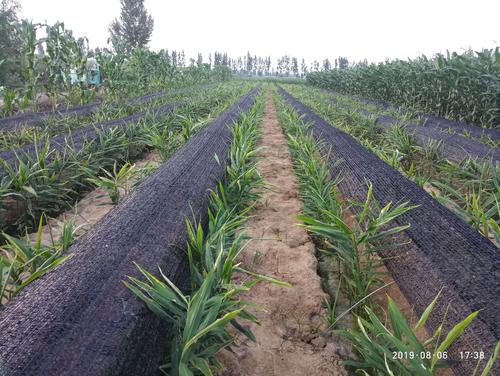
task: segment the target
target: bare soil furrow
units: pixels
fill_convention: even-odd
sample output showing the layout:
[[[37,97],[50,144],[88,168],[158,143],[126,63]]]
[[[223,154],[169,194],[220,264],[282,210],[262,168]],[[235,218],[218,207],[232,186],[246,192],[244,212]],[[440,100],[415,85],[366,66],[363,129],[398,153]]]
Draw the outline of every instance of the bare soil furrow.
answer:
[[[277,278],[292,284],[293,288],[285,288],[269,284],[258,285],[242,298],[261,307],[252,311],[260,319],[260,325],[252,325],[251,328],[257,339],[256,344],[240,336],[235,340],[239,346],[234,348],[235,354],[225,353],[221,356],[226,368],[225,375],[347,375],[346,371],[340,364],[338,343],[329,342],[321,333],[326,315],[322,308],[325,296],[320,283],[320,278],[317,274],[317,261],[315,255],[315,246],[304,229],[297,226],[297,215],[301,214],[302,204],[298,197],[299,188],[294,174],[286,140],[279,125],[274,104],[270,96],[267,102],[259,145],[260,151],[258,166],[265,183],[269,187],[258,201],[251,217],[242,230],[251,239],[243,251],[241,262],[248,269]]]

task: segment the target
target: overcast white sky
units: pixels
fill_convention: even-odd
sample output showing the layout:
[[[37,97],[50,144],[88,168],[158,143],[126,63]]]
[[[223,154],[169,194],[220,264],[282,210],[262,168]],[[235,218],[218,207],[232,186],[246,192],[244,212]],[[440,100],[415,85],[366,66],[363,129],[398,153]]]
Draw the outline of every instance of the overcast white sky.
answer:
[[[275,58],[285,54],[304,58],[308,61],[347,56],[350,61],[357,60],[381,61],[387,58],[399,58],[414,57],[422,53],[429,55],[449,49],[458,51],[470,47],[474,49],[490,48],[500,45],[500,0],[486,0],[463,1],[459,0],[382,0],[378,1],[360,0],[287,0],[204,0],[146,0],[144,4],[156,22],[150,48],[157,50],[164,48],[179,50],[183,48],[189,57],[201,51],[205,57],[215,50],[228,52],[233,57],[244,54],[248,50],[257,55],[270,55]],[[92,47],[105,46],[108,38],[107,28],[111,21],[120,14],[120,0],[21,0],[22,16],[37,22],[62,20],[78,36],[87,36]]]

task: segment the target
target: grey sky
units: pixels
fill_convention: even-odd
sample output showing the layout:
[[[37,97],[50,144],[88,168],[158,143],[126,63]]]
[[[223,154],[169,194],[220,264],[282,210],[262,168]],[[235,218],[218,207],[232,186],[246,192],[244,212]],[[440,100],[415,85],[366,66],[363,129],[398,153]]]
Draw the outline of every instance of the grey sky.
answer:
[[[146,7],[154,17],[155,27],[150,47],[156,50],[163,48],[184,50],[189,57],[201,52],[206,56],[215,50],[228,52],[230,56],[242,55],[248,50],[257,55],[270,55],[274,58],[287,54],[310,60],[346,56],[352,61],[366,58],[370,61],[381,61],[387,58],[403,58],[452,50],[491,48],[500,44],[500,1],[483,0],[467,1],[427,0],[412,1],[400,0],[363,1],[313,0],[294,1],[268,0],[239,1],[219,0],[206,1],[200,0],[146,0]],[[47,21],[52,23],[59,19],[78,36],[88,36],[91,46],[105,46],[108,36],[107,26],[119,13],[120,7],[119,0],[20,0],[23,10],[22,15],[37,22]]]

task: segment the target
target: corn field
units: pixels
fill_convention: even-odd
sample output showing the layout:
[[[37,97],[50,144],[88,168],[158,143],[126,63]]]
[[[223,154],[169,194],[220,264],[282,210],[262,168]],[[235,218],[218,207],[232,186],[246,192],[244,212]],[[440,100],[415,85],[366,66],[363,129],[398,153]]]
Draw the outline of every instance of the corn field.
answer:
[[[398,60],[375,64],[353,66],[349,68],[310,73],[306,80],[312,85],[342,93],[356,95],[379,100],[448,118],[491,128],[500,128],[500,48],[496,48],[479,52],[468,51],[462,54],[454,52],[428,58],[424,56],[408,61]]]

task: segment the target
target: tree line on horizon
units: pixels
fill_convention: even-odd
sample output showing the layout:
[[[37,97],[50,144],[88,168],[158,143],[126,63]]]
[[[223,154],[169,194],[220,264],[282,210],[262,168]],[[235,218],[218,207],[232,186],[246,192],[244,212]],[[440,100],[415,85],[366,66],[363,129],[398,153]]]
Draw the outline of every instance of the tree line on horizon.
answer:
[[[211,69],[215,67],[228,67],[232,73],[242,75],[269,76],[284,76],[305,77],[306,73],[337,68],[344,68],[349,66],[348,58],[340,57],[332,61],[327,58],[321,61],[315,60],[308,64],[306,59],[288,55],[281,56],[275,61],[269,56],[261,56],[248,52],[241,56],[232,57],[225,52],[216,51],[205,56],[199,53],[194,57],[187,57],[184,50],[174,50],[162,49],[158,53],[166,58],[170,64],[176,67],[203,66]],[[111,54],[121,52],[128,54],[137,49],[147,48],[151,38],[154,26],[154,19],[147,11],[144,4],[144,0],[120,0],[121,10],[119,16],[112,21],[108,29],[109,35],[108,46],[101,48],[90,49],[86,47],[88,57],[93,57],[103,52]],[[23,80],[22,64],[24,51],[23,40],[23,29],[30,21],[20,19],[18,14],[21,9],[19,0],[0,0],[0,86],[18,86],[22,84]],[[38,45],[35,53],[41,56],[44,52],[42,45]]]

